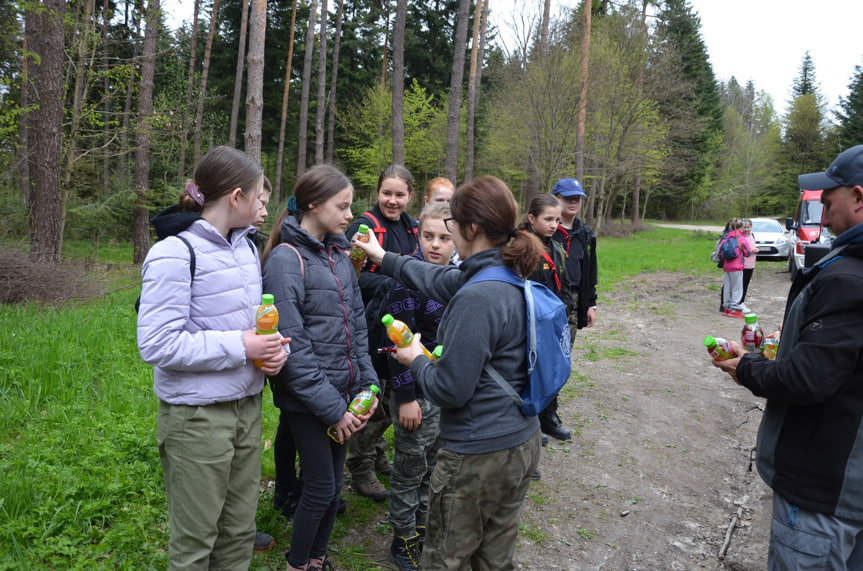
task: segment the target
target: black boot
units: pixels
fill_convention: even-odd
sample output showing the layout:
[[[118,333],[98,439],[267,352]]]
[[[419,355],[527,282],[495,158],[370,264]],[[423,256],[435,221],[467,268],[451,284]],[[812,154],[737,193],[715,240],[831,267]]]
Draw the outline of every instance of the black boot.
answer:
[[[558,403],[556,396],[539,415],[541,427],[541,431],[546,434],[559,440],[564,441],[571,439],[571,432],[563,426],[562,422],[557,413]]]
[[[394,537],[393,541],[390,548],[390,558],[400,571],[419,571],[419,535],[415,534],[412,538],[406,538],[398,536]]]

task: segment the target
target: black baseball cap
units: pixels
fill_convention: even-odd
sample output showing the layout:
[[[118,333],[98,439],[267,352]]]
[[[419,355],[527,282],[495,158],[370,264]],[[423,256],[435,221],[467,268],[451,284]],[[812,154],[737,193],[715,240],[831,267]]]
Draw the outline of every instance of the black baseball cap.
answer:
[[[812,190],[827,190],[842,186],[848,186],[863,185],[863,145],[857,145],[844,151],[836,158],[825,172],[821,173],[802,174],[798,176],[798,183],[801,189]]]

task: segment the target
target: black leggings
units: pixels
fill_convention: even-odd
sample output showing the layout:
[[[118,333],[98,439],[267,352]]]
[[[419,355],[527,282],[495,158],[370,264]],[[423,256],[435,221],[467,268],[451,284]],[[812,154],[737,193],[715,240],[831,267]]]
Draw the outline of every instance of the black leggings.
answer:
[[[327,426],[316,417],[307,413],[291,413],[286,415],[299,453],[303,476],[302,494],[294,519],[288,563],[294,567],[302,567],[312,558],[319,558],[325,555],[334,524],[343,481],[346,447],[335,442],[326,435]]]
[[[273,447],[275,470],[275,480],[274,499],[285,501],[296,489],[299,484],[296,471],[296,461],[297,449],[288,419],[291,413],[281,409],[279,423]]]

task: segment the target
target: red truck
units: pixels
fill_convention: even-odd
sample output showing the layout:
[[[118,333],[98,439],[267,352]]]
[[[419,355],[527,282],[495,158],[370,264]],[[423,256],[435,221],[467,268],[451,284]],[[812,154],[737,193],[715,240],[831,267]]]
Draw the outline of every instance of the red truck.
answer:
[[[788,265],[792,281],[796,276],[798,271],[804,267],[805,261],[805,252],[807,245],[818,241],[821,234],[821,223],[823,207],[820,201],[822,190],[815,190],[801,189],[800,196],[792,217],[786,218],[786,227],[790,232],[791,252],[788,259]]]

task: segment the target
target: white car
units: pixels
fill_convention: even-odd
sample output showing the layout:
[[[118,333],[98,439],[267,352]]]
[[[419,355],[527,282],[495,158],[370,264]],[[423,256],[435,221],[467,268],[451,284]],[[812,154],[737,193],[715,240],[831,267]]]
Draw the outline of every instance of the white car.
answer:
[[[790,241],[785,231],[777,220],[768,218],[752,218],[752,232],[759,250],[758,259],[787,260],[790,249]]]

